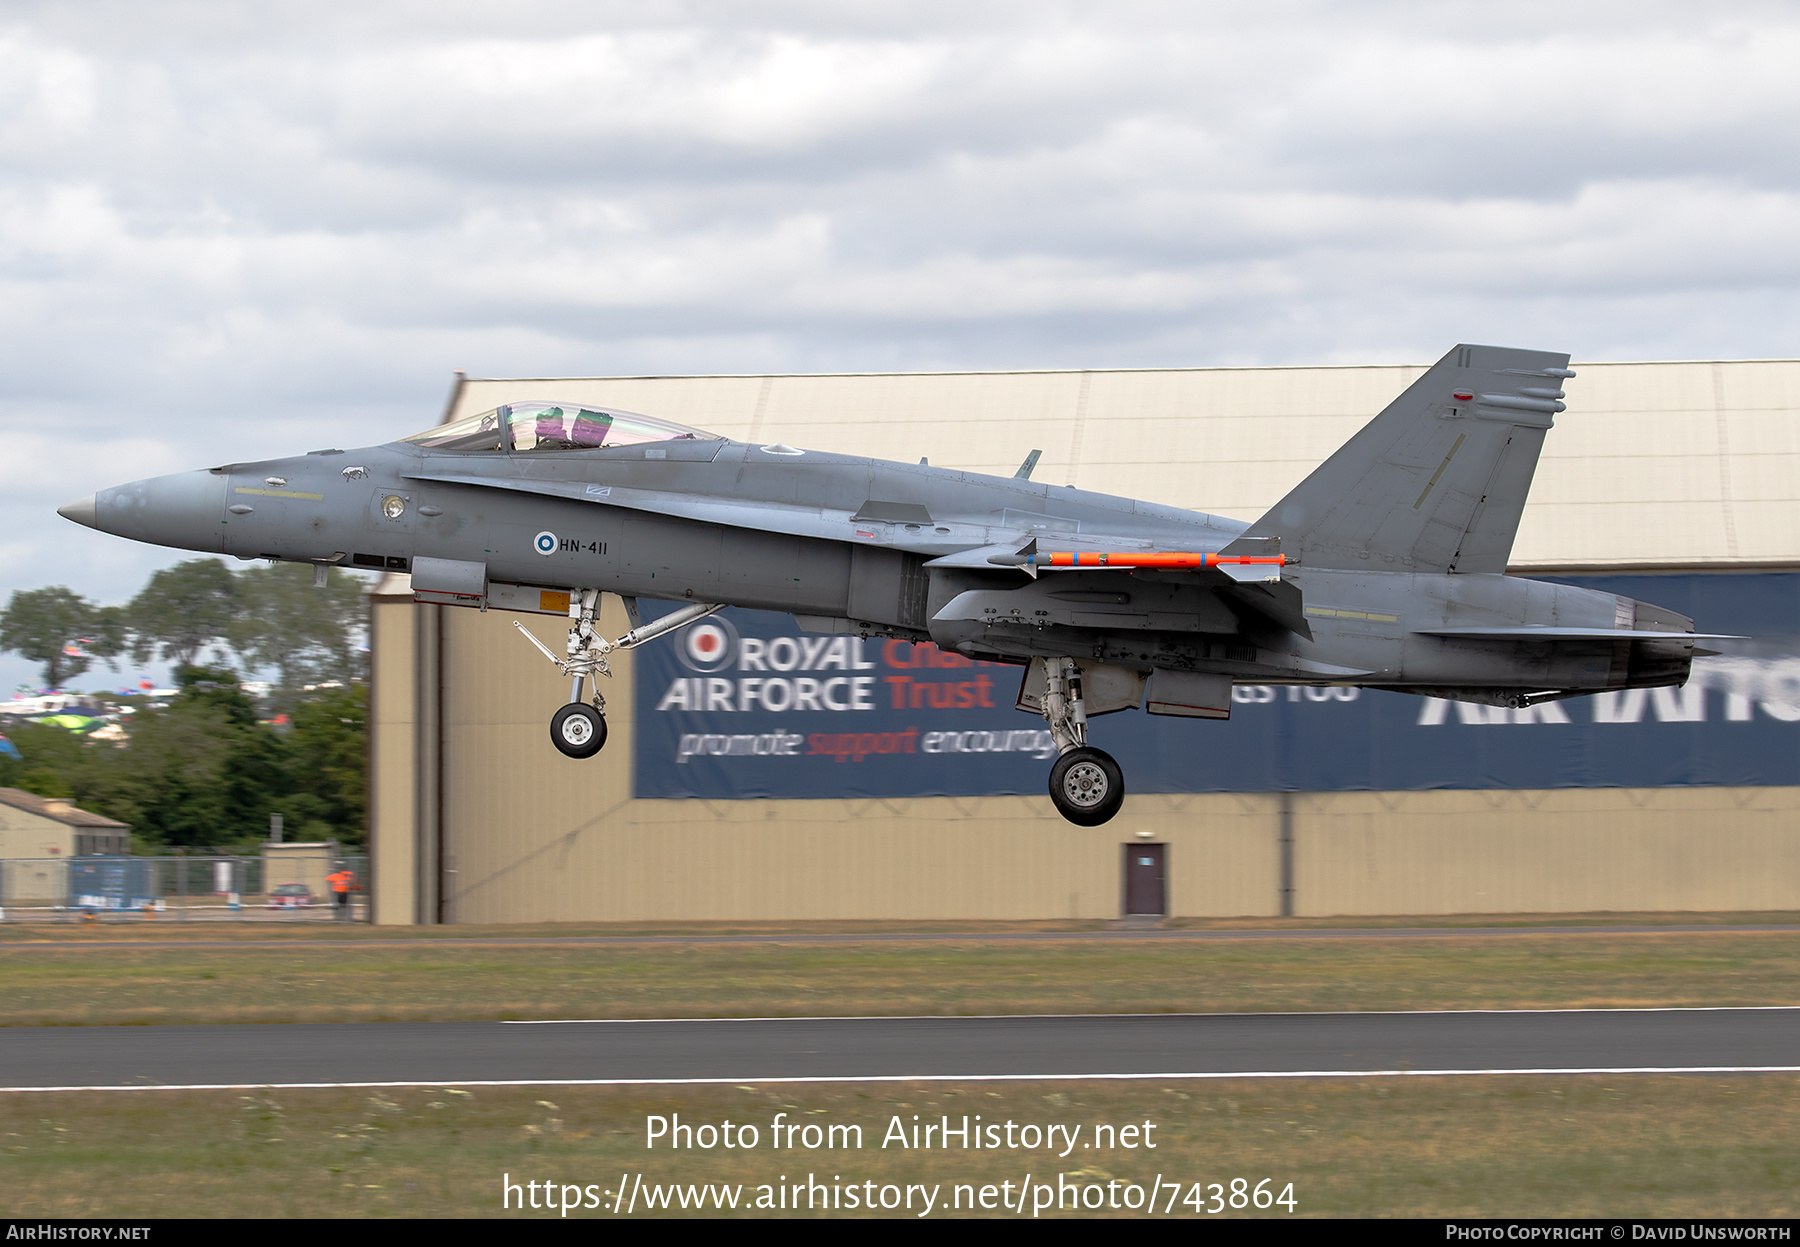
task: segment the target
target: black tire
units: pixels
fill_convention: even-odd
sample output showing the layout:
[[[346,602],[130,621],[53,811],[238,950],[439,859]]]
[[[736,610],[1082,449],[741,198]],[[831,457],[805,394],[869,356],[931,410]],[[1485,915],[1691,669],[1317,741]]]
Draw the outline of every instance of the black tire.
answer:
[[[1121,768],[1110,755],[1098,749],[1083,746],[1058,758],[1050,773],[1049,792],[1057,811],[1068,821],[1079,826],[1096,826],[1106,823],[1120,811],[1125,794]]]
[[[574,758],[588,758],[598,753],[604,745],[607,737],[606,719],[591,706],[581,703],[570,703],[558,710],[551,720],[550,732],[554,745],[565,755]]]

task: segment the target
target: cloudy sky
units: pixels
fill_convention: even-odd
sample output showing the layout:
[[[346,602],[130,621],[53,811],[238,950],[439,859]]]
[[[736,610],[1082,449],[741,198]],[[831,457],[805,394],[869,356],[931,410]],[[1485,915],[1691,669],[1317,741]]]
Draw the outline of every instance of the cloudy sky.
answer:
[[[185,556],[104,537],[58,519],[54,506],[125,479],[213,463],[387,440],[433,422],[455,368],[486,376],[1430,361],[1458,340],[1553,348],[1587,359],[1791,357],[1800,352],[1800,6],[1756,3],[1312,3],[800,2],[317,0],[4,1],[0,21],[0,594],[61,583],[101,603],[128,599],[150,571]],[[0,694],[31,673],[2,658]]]

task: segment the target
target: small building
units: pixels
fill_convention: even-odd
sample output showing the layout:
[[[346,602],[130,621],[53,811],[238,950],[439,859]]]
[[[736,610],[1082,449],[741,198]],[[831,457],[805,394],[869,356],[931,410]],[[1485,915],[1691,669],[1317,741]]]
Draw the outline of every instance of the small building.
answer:
[[[65,799],[41,796],[18,789],[0,787],[0,858],[62,858],[100,854],[119,855],[130,853],[129,825],[73,806]]]
[[[69,890],[69,860],[98,855],[122,855],[130,853],[128,825],[75,807],[64,799],[45,797],[18,789],[0,787],[0,905],[62,903]]]
[[[324,899],[329,891],[328,877],[341,863],[341,849],[337,842],[329,840],[317,842],[267,842],[262,845],[263,889],[266,894],[281,885],[304,884],[318,900]]]

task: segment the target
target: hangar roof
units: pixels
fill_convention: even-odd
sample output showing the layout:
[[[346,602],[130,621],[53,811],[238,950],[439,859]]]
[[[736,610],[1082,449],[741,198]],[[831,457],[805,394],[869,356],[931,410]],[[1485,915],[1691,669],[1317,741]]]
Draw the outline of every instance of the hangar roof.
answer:
[[[51,820],[73,826],[97,827],[126,830],[129,825],[73,806],[64,799],[48,798],[19,789],[0,787],[0,803]]]
[[[520,398],[557,398],[631,409],[752,442],[773,442],[1009,475],[1032,448],[1044,451],[1034,479],[1254,520],[1426,370],[1426,365],[1198,369],[567,378],[463,379],[450,400],[450,420]],[[1800,360],[1574,363],[1578,376],[1566,384],[1568,408],[1548,438],[1512,556],[1514,568],[1800,564]]]

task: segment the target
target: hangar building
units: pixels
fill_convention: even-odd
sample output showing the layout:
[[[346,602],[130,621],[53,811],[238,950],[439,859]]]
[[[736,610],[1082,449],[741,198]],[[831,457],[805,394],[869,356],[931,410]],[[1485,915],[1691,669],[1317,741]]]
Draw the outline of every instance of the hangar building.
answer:
[[[1094,743],[1121,754],[1130,794],[1120,816],[1098,828],[1071,827],[1051,810],[1030,717],[1010,708],[1015,668],[970,673],[925,645],[803,638],[790,616],[745,615],[728,629],[740,669],[773,672],[814,664],[859,671],[871,732],[784,719],[796,681],[771,674],[737,679],[781,692],[739,716],[699,715],[678,635],[613,659],[607,748],[580,762],[553,749],[545,725],[568,686],[510,625],[515,618],[560,651],[564,620],[415,603],[407,576],[389,573],[372,594],[371,812],[374,920],[392,924],[578,920],[1113,919],[1128,911],[1184,916],[1800,909],[1800,360],[1582,364],[1546,445],[1513,553],[1513,571],[1602,585],[1694,615],[1700,632],[1750,632],[1680,690],[1610,694],[1516,712],[1355,690],[1238,688],[1231,722],[1149,721],[1135,711],[1096,721]],[[1056,372],[495,379],[459,378],[445,420],[531,397],[637,410],[756,444],[784,443],[1010,476],[1029,450],[1043,451],[1034,479],[1254,520],[1425,370],[1416,365]],[[616,636],[629,625],[611,597],[604,620]]]

